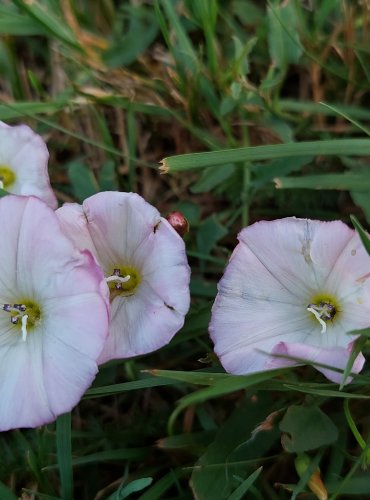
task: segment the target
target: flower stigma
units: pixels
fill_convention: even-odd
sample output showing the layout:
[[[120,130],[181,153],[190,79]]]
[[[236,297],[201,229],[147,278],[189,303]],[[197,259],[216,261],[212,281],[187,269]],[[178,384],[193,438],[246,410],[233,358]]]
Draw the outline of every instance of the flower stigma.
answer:
[[[316,297],[316,300],[313,300],[307,307],[307,311],[313,314],[321,326],[321,333],[325,333],[327,329],[327,323],[330,319],[332,322],[338,311],[338,307],[333,299],[326,297]]]
[[[0,188],[7,188],[12,185],[15,181],[15,175],[12,169],[4,165],[0,165]]]
[[[112,273],[105,279],[110,289],[110,296],[111,300],[118,295],[127,296],[132,295],[141,281],[140,276],[136,268],[129,266],[122,266],[114,268]]]
[[[21,303],[7,304],[2,304],[1,307],[2,310],[10,314],[10,321],[13,325],[17,325],[20,329],[22,334],[22,340],[26,341],[28,333],[32,328],[40,323],[41,313],[39,306],[35,303],[31,301],[25,301]]]

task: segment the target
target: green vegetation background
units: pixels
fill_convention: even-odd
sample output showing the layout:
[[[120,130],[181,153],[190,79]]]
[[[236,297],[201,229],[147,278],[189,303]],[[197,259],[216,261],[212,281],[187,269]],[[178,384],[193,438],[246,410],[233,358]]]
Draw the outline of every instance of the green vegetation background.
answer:
[[[349,221],[352,213],[365,225],[370,221],[370,93],[370,5],[368,1],[330,0],[283,1],[221,0],[1,0],[0,5],[0,119],[10,123],[27,123],[46,138],[50,152],[50,176],[60,202],[81,200],[101,190],[137,191],[164,214],[180,209],[190,221],[190,233],[185,237],[192,274],[192,307],[182,331],[160,352],[133,360],[112,362],[103,367],[93,386],[72,414],[60,417],[56,424],[35,430],[18,430],[0,435],[0,500],[29,499],[93,500],[136,498],[143,500],[213,500],[315,498],[370,498],[369,460],[369,367],[342,391],[309,366],[237,378],[224,374],[213,354],[207,327],[217,284],[241,228],[254,221],[290,216]],[[368,354],[366,331],[360,343]]]

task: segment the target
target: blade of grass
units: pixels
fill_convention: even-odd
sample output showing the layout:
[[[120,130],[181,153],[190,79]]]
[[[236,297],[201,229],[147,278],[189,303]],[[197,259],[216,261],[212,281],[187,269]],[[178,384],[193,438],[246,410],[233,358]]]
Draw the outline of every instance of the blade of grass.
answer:
[[[331,190],[345,190],[368,191],[370,190],[370,178],[367,174],[347,173],[340,174],[324,174],[301,177],[279,177],[274,179],[276,189],[315,189],[320,190],[324,189]]]
[[[72,459],[71,430],[71,413],[67,413],[59,416],[56,422],[56,439],[57,451],[58,465],[60,477],[62,497],[65,500],[73,500],[73,474]]]
[[[117,394],[128,391],[144,389],[149,388],[162,386],[175,385],[180,382],[176,380],[172,380],[168,378],[163,378],[149,377],[144,379],[127,382],[119,384],[116,384],[94,388],[89,389],[84,395],[83,399],[87,399],[107,396]]]
[[[320,104],[330,109],[336,114],[342,117],[354,125],[367,135],[370,136],[370,130],[366,127],[350,116],[346,113],[335,107],[330,105],[323,102],[320,103]]]
[[[336,140],[314,141],[263,146],[258,146],[189,154],[172,156],[162,159],[160,170],[164,173],[197,169],[229,163],[262,160],[267,160],[277,158],[285,158],[294,156],[327,155],[332,155],[337,156],[344,155],[365,156],[370,154],[370,139],[338,139]]]
[[[245,494],[250,488],[257,479],[260,474],[262,471],[263,467],[261,466],[256,470],[246,479],[243,482],[229,497],[228,500],[241,500]]]
[[[13,0],[20,10],[26,13],[52,36],[77,50],[81,51],[81,48],[78,42],[74,36],[72,30],[70,30],[67,22],[60,22],[63,20],[54,13],[48,4],[49,2],[42,3],[37,0],[31,2],[23,0]]]
[[[368,254],[370,255],[370,240],[368,235],[356,217],[351,215],[350,217],[353,224]]]

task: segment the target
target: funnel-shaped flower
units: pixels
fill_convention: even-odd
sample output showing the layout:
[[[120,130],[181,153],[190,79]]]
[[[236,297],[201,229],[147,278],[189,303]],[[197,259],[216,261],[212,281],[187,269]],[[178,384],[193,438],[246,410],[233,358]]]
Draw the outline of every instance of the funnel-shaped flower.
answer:
[[[57,208],[57,201],[50,184],[48,173],[48,162],[49,154],[46,145],[41,137],[35,133],[27,125],[9,126],[0,120],[0,187],[13,194],[37,196],[53,209]]]
[[[111,321],[108,339],[100,359],[101,363],[114,358],[126,358],[151,352],[167,344],[184,323],[184,317],[189,307],[189,283],[190,271],[187,262],[183,240],[157,210],[138,195],[133,193],[103,192],[88,198],[82,205],[74,204],[66,204],[56,212],[67,235],[82,249],[87,248],[92,252],[103,269],[110,290],[111,308]]]
[[[0,222],[2,234],[0,244],[0,431],[18,427],[35,427],[53,420],[59,415],[72,409],[92,382],[97,372],[97,359],[103,347],[108,331],[108,296],[104,278],[92,255],[88,251],[80,252],[63,233],[55,213],[37,198],[8,195],[0,200]]]
[[[325,222],[291,218],[269,222],[259,222],[242,230],[239,236],[239,243],[235,249],[218,288],[218,294],[212,310],[210,333],[215,345],[215,350],[226,370],[235,374],[245,374],[295,364],[289,357],[297,358],[337,368],[343,371],[349,358],[354,338],[346,333],[352,330],[370,326],[370,260],[356,233],[341,222]],[[341,382],[342,374],[331,369],[316,366],[330,381]],[[362,369],[364,358],[360,353],[351,371],[357,373]]]

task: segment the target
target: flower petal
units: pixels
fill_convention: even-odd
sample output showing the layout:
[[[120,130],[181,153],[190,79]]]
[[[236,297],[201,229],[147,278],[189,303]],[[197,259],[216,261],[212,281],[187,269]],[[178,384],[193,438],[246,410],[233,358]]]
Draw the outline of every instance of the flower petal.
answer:
[[[173,336],[184,324],[184,315],[173,309],[147,285],[143,284],[134,295],[127,297],[116,297],[111,304],[111,321],[108,338],[99,360],[99,364],[115,358],[127,358],[145,354],[154,351],[167,344]]]
[[[294,365],[299,364],[299,362],[282,357],[277,356],[284,356],[301,359],[313,364],[317,370],[324,374],[326,378],[338,384],[342,382],[343,377],[343,373],[322,366],[318,366],[316,363],[333,367],[339,369],[343,372],[348,362],[352,349],[352,344],[349,344],[347,348],[335,348],[325,349],[304,344],[296,343],[281,342],[273,348],[272,354],[277,357],[271,358],[267,366],[268,369]],[[352,368],[352,373],[359,373],[363,367],[365,360],[364,356],[360,353],[357,357]],[[345,383],[350,383],[353,377],[348,377]]]
[[[45,143],[41,137],[33,132],[28,126],[22,125],[10,127],[0,121],[0,165],[10,168],[15,174],[15,182],[8,188],[11,193],[23,195],[34,195],[41,199],[53,209],[57,208],[57,201],[54,193],[50,185],[48,173],[48,162],[49,154]]]
[[[190,272],[182,239],[165,219],[161,218],[159,212],[139,196],[132,193],[105,192],[90,197],[83,203],[84,221],[78,209],[74,210],[69,206],[65,206],[57,211],[64,229],[79,247],[94,248],[95,257],[109,277],[114,269],[123,266],[131,266],[137,270],[140,280],[138,287],[133,291],[131,296],[119,295],[113,299],[110,331],[105,349],[99,359],[101,363],[113,358],[124,358],[144,354],[155,350],[168,343],[176,332],[182,327],[190,302],[189,286]],[[88,233],[91,239],[91,243],[86,242]]]
[[[27,325],[27,336],[24,340],[19,324],[13,325],[7,312],[0,309],[0,329],[1,333],[0,354],[0,431],[18,427],[34,427],[53,420],[57,415],[71,410],[91,383],[97,371],[97,359],[103,347],[108,330],[108,289],[102,272],[90,252],[77,250],[62,231],[54,211],[37,198],[8,195],[0,200],[0,225],[7,230],[0,241],[1,265],[0,297],[6,297],[9,304],[32,302],[40,308],[40,317]]]
[[[353,283],[361,270],[366,274],[369,264],[369,258],[359,254],[359,263],[352,265],[351,276],[347,279],[346,270],[342,270],[350,256],[357,255],[353,250],[354,232],[341,222],[325,222],[288,218],[269,222],[260,222],[242,230],[239,236],[239,243],[232,256],[218,287],[218,293],[212,311],[210,334],[215,345],[215,351],[226,370],[236,374],[251,373],[272,367],[271,355],[275,352],[276,346],[294,345],[303,346],[302,357],[309,360],[319,359],[320,349],[329,357],[333,351],[333,366],[343,367],[338,361],[348,360],[348,330],[370,325],[370,313],[365,304],[369,303],[370,293],[365,286],[358,286],[356,290],[357,295],[341,299],[349,290],[353,290]],[[338,299],[339,306],[332,321],[326,320],[326,332],[321,333],[321,323],[306,309],[313,299],[326,295]],[[356,366],[360,369],[363,363],[359,357]],[[333,371],[329,369],[329,378],[333,379]],[[285,360],[279,366],[290,364]],[[343,283],[340,276],[345,276]]]

